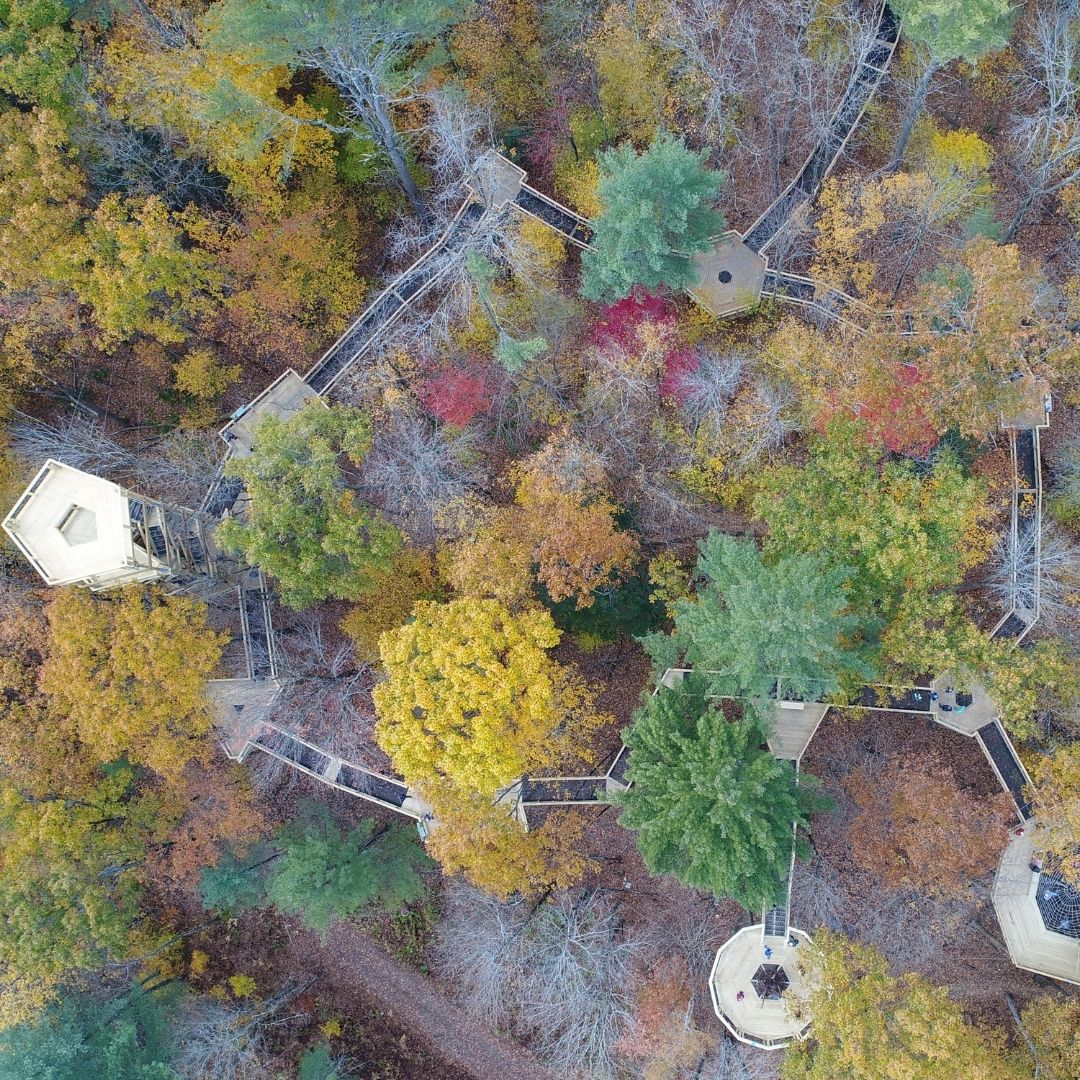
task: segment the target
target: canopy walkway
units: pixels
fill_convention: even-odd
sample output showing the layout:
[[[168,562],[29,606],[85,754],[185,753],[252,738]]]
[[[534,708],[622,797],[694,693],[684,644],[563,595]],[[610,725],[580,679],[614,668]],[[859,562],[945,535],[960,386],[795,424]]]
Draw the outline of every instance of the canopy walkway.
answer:
[[[851,75],[847,89],[824,136],[812,150],[794,179],[743,235],[743,242],[752,250],[762,255],[774,242],[793,215],[806,206],[816,197],[824,181],[835,166],[863,115],[867,105],[883,80],[899,38],[899,21],[884,1],[879,10],[874,40]]]

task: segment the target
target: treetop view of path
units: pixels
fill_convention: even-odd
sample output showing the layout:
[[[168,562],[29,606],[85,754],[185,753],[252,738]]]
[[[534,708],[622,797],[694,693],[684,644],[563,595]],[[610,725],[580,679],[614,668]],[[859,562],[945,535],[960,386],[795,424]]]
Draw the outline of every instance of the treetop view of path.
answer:
[[[139,5],[111,15],[13,3],[0,7],[0,326],[7,540],[0,647],[5,703],[0,751],[0,1076],[204,1078],[514,1075],[609,1079],[948,1076],[961,1058],[989,1077],[1076,1076],[1080,1041],[1080,888],[1072,755],[1080,729],[1080,549],[1075,546],[1077,315],[1076,1],[821,0],[437,5],[352,2],[326,12],[238,1]]]

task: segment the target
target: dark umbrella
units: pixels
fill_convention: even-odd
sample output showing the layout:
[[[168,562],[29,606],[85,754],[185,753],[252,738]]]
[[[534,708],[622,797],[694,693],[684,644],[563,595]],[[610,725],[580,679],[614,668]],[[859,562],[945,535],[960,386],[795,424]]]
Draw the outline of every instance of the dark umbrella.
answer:
[[[754,989],[760,998],[767,1000],[778,1000],[789,985],[789,980],[783,968],[778,964],[763,964],[757,970],[751,980]]]

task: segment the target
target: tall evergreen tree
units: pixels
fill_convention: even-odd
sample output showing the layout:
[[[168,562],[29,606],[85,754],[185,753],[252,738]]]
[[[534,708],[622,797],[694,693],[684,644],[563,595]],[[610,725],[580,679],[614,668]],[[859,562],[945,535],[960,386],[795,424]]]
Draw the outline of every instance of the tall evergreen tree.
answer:
[[[639,155],[628,144],[601,154],[599,194],[603,211],[596,223],[593,246],[583,257],[582,294],[590,299],[613,302],[628,296],[638,286],[652,291],[664,286],[676,290],[692,285],[698,280],[690,258],[709,249],[710,240],[725,229],[724,216],[711,205],[727,177],[706,167],[706,152],[695,153],[670,134],[659,133],[646,151]]]
[[[696,575],[699,580],[696,597],[675,602],[675,632],[669,637],[657,633],[642,639],[661,667],[688,665],[704,676],[716,693],[756,697],[769,695],[778,681],[782,696],[810,701],[837,691],[841,675],[849,674],[864,679],[872,676],[863,639],[871,624],[847,613],[848,601],[843,585],[849,573],[842,567],[828,568],[815,556],[787,555],[767,565],[753,542],[712,531],[701,543]]]
[[[753,713],[729,720],[709,696],[707,680],[692,674],[675,689],[664,688],[648,699],[623,737],[631,751],[628,776],[632,786],[611,799],[622,808],[620,823],[636,832],[638,848],[652,874],[671,874],[687,885],[731,898],[753,912],[781,901],[792,851],[794,825],[807,828],[809,813],[824,805],[810,777],[799,782],[791,762],[778,759],[763,747],[765,733]],[[809,857],[809,847],[800,836],[796,850],[800,857]]]
[[[423,886],[420,873],[431,862],[409,831],[392,827],[377,831],[369,819],[346,833],[335,824],[326,809],[316,804],[306,804],[297,818],[280,830],[275,839],[283,851],[283,858],[276,863],[267,884],[267,899],[282,911],[300,914],[306,925],[325,933],[332,923],[371,906],[390,910],[421,895]]]

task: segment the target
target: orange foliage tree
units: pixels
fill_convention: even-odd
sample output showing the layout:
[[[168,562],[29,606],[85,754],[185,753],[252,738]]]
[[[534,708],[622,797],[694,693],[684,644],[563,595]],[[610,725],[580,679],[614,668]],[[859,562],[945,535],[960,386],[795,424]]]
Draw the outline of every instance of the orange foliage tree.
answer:
[[[914,888],[940,896],[959,896],[966,892],[972,881],[993,869],[1005,842],[1007,826],[1012,816],[1008,796],[1000,794],[988,799],[960,788],[950,767],[935,754],[916,762],[892,759],[879,772],[857,767],[844,781],[859,809],[849,832],[851,857],[864,869],[879,876],[890,887]]]

